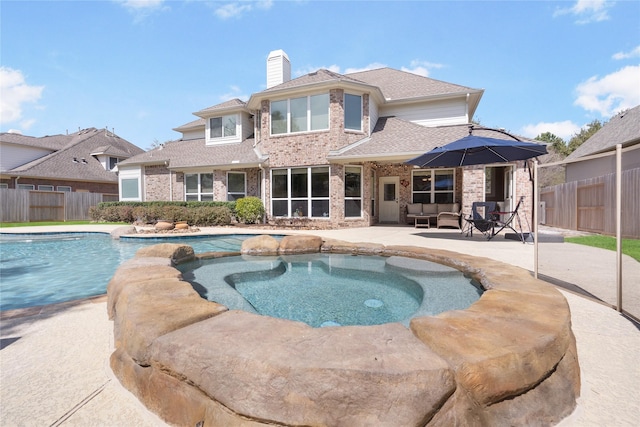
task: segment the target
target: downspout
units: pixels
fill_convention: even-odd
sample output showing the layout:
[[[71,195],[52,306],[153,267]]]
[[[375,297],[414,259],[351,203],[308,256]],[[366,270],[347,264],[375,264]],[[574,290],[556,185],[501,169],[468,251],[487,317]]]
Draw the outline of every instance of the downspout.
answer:
[[[169,197],[169,201],[173,201],[172,194],[173,196],[172,187],[172,173],[170,169],[168,169],[169,171],[169,190],[170,192]],[[165,162],[165,166],[168,166],[168,162],[166,160]]]
[[[20,176],[17,176],[15,179],[14,184],[14,188],[17,189],[18,189],[18,182],[20,178]]]

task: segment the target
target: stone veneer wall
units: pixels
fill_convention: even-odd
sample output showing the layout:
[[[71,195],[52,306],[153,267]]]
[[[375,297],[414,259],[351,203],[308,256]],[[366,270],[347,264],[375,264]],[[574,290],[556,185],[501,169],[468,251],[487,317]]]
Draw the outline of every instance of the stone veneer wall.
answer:
[[[412,319],[409,330],[399,323],[371,326],[312,328],[302,323],[251,314],[202,299],[171,264],[194,259],[192,247],[168,243],[144,248],[119,267],[108,285],[108,315],[114,322],[114,350],[110,364],[119,381],[149,408],[171,424],[189,426],[442,426],[462,425],[469,426],[555,425],[574,410],[580,389],[580,375],[568,304],[562,295],[550,285],[532,278],[528,271],[488,259],[424,248],[350,243],[310,236],[287,236],[280,242],[269,236],[259,236],[244,242],[242,252],[253,255],[282,255],[322,251],[335,253],[395,255],[438,262],[458,269],[476,279],[487,291],[468,309]]]

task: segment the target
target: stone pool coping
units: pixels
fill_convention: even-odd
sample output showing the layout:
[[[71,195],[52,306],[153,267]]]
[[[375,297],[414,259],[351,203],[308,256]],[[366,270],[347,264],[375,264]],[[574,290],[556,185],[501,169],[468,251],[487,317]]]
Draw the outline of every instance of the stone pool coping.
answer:
[[[266,317],[235,310],[201,299],[173,266],[174,261],[194,259],[192,248],[178,244],[162,244],[144,248],[117,270],[108,287],[108,312],[114,323],[115,350],[110,364],[118,379],[150,409],[171,423],[182,425],[266,425],[483,425],[522,424],[554,425],[573,411],[580,389],[579,366],[568,304],[562,294],[550,285],[533,278],[528,271],[496,261],[451,252],[416,247],[344,242],[311,236],[286,236],[280,243],[267,235],[246,240],[242,253],[257,255],[316,252],[401,256],[437,262],[458,269],[481,284],[486,291],[470,308],[412,320],[408,329],[398,323],[382,325],[315,329],[301,323]]]

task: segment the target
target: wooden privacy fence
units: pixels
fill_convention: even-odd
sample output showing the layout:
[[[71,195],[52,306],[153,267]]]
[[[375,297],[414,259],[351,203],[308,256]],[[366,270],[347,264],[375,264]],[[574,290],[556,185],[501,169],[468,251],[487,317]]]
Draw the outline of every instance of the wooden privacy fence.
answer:
[[[25,190],[8,189],[0,189],[0,222],[23,222],[56,221],[89,220],[89,208],[103,201],[118,201],[117,195],[82,192],[60,192]]]
[[[541,189],[540,194],[540,201],[544,211],[543,216],[545,225],[561,228],[611,235],[615,235],[616,231],[616,192],[615,188],[616,178],[614,173],[599,177],[561,184]],[[640,239],[640,169],[636,168],[622,172],[621,177],[622,190],[621,211],[621,228],[622,238]]]

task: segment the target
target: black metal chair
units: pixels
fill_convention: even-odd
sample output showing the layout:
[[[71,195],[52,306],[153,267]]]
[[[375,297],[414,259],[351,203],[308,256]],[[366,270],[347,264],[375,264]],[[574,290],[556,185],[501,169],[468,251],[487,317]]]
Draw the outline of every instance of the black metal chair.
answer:
[[[531,233],[527,233],[525,238],[525,234],[522,230],[522,225],[518,211],[523,202],[525,197],[521,196],[514,210],[506,212],[495,212],[497,219],[495,223],[494,229],[498,227],[497,231],[494,231],[494,235],[500,233],[503,229],[508,228],[514,232],[518,236],[522,243],[526,242],[527,238],[532,238]],[[514,220],[517,222],[517,225],[520,230],[520,233],[515,229],[513,224]],[[501,218],[504,215],[510,215],[506,220],[502,221]],[[527,222],[528,225],[528,219]]]
[[[489,241],[495,234],[495,228],[500,218],[500,216],[497,210],[497,202],[472,202],[472,211],[471,216],[465,219],[467,224],[466,233],[467,236],[473,236],[473,229],[475,228],[483,234]],[[479,212],[483,209],[483,213]]]

